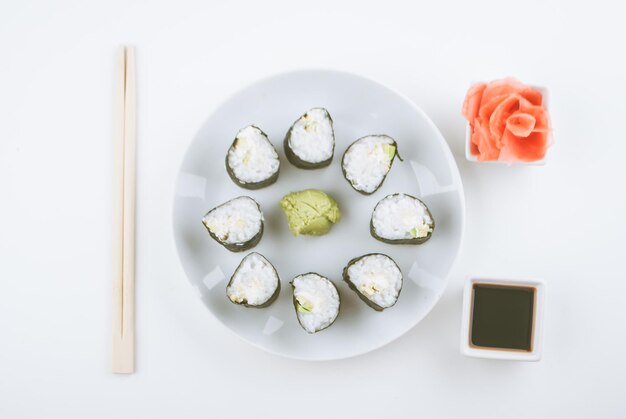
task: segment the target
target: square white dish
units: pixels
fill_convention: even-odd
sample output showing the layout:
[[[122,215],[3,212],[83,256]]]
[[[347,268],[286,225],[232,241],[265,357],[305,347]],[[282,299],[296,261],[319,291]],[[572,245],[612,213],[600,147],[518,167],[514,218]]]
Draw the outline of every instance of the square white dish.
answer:
[[[543,159],[530,162],[509,162],[497,160],[487,161],[482,161],[478,160],[477,156],[473,155],[471,151],[471,137],[472,133],[469,122],[466,123],[465,150],[465,156],[467,161],[486,164],[514,165],[531,166],[544,166],[547,162],[549,149]],[[529,86],[541,92],[543,99],[542,103],[545,109],[549,111],[549,93],[547,88],[539,86]]]
[[[526,279],[474,278],[470,277],[466,280],[464,290],[460,349],[462,354],[471,357],[503,360],[526,361],[539,361],[542,355],[543,343],[543,324],[545,297],[545,281],[537,279],[530,280]],[[471,343],[471,331],[474,291],[474,284],[499,285],[513,287],[527,287],[534,288],[534,310],[531,343],[531,350],[527,351],[507,349],[478,347]]]

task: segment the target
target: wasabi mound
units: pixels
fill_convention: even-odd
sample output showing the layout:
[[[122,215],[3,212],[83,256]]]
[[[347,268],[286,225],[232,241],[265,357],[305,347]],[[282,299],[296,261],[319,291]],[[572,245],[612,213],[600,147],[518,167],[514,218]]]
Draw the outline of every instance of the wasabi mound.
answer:
[[[294,236],[305,235],[319,236],[328,233],[333,225],[339,222],[341,216],[339,208],[336,201],[331,197],[322,191],[314,189],[308,189],[303,191],[293,192],[286,195],[281,199],[280,204],[288,219],[289,228]]]

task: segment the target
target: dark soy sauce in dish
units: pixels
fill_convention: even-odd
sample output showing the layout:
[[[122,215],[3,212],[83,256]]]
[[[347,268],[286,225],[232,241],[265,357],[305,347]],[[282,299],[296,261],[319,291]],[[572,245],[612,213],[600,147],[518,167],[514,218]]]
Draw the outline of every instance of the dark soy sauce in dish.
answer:
[[[473,287],[472,308],[471,313],[470,346],[477,347],[519,351],[532,351],[533,339],[534,313],[536,288],[530,287],[474,283]]]

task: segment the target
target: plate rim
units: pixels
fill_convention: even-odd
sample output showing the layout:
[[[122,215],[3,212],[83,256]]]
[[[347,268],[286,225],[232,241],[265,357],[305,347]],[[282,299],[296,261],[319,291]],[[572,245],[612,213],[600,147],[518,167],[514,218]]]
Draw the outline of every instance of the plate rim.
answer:
[[[397,340],[408,333],[427,317],[438,303],[448,287],[450,276],[458,261],[465,239],[466,207],[464,188],[458,165],[447,141],[432,119],[412,100],[406,95],[392,87],[367,76],[343,70],[324,68],[306,68],[283,71],[275,73],[258,78],[225,96],[208,114],[196,130],[194,136],[187,141],[183,154],[179,163],[174,184],[173,199],[171,211],[171,226],[177,258],[185,277],[189,282],[189,277],[182,263],[180,246],[176,237],[176,191],[189,148],[208,119],[224,104],[254,86],[277,79],[295,75],[314,74],[337,75],[359,79],[384,89],[395,95],[409,106],[415,112],[421,116],[435,133],[443,147],[445,157],[451,167],[452,179],[460,199],[460,229],[459,244],[454,255],[448,271],[444,278],[445,284],[442,292],[437,294],[423,316],[417,317],[409,325],[392,338],[362,350],[356,351],[347,355],[319,357],[313,358],[283,353],[264,346],[243,336],[228,326],[210,310],[206,310],[217,322],[221,327],[248,344],[272,355],[294,360],[314,362],[321,362],[348,359],[358,357],[377,350]]]

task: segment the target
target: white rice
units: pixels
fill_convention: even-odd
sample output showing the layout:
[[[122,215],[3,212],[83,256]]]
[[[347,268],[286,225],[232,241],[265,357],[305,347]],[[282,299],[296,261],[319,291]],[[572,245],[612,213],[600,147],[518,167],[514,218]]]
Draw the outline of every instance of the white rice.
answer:
[[[251,198],[243,196],[227,202],[215,208],[204,216],[203,222],[208,229],[224,243],[231,244],[244,243],[252,239],[261,229],[261,225],[263,216],[256,202]]]
[[[402,273],[392,259],[385,255],[379,254],[374,254],[363,257],[348,267],[347,271],[349,279],[356,287],[360,293],[377,305],[383,308],[387,308],[393,306],[397,300],[402,286]]]
[[[338,293],[334,285],[326,278],[314,273],[311,273],[298,276],[292,281],[294,288],[294,298],[302,305],[310,309],[310,312],[305,312],[297,311],[297,315],[302,326],[309,333],[314,333],[331,325],[338,315],[340,302]]]
[[[232,147],[228,150],[228,164],[235,177],[244,183],[257,183],[265,180],[269,178],[279,170],[280,162],[276,151],[268,139],[260,129],[251,125],[240,130],[236,137],[236,141]]]
[[[432,230],[433,219],[428,215],[426,207],[418,200],[410,196],[403,194],[394,194],[384,198],[376,205],[372,218],[372,223],[375,231],[378,236],[391,240],[422,238],[427,236]]]
[[[245,302],[251,305],[260,305],[268,301],[274,294],[278,286],[278,277],[272,265],[261,255],[257,253],[251,253],[244,258],[234,274],[227,288],[227,295],[230,300],[236,303],[240,303]]]
[[[314,108],[310,110],[294,123],[290,131],[288,142],[289,147],[295,155],[304,161],[312,163],[319,163],[327,160],[332,157],[334,148],[334,134],[331,117],[326,110],[322,108]]]
[[[370,135],[362,138],[358,140],[349,147],[343,157],[342,164],[346,177],[356,189],[368,193],[372,193],[383,181],[391,166],[392,160],[383,145],[390,145],[394,143],[393,139],[385,135]]]

